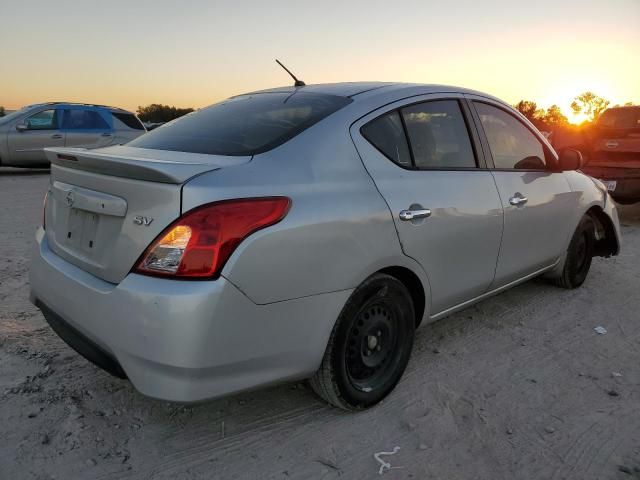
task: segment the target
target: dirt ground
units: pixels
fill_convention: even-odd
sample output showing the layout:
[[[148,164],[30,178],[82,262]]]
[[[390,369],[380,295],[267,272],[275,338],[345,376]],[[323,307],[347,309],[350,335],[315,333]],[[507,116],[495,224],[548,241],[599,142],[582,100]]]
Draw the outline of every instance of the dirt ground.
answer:
[[[40,222],[42,198],[48,179],[47,173],[0,169],[0,479],[193,479],[380,478],[374,453],[401,447],[395,455],[384,457],[394,468],[383,474],[387,479],[640,479],[640,206],[621,208],[624,242],[622,255],[613,259],[596,259],[584,287],[573,291],[560,290],[540,280],[532,281],[418,331],[414,353],[404,378],[386,401],[365,413],[347,414],[319,401],[304,383],[290,384],[188,407],[144,398],[129,383],[109,376],[77,355],[49,329],[39,311],[28,302],[28,258],[36,225]],[[609,333],[600,336],[593,329],[603,325]]]

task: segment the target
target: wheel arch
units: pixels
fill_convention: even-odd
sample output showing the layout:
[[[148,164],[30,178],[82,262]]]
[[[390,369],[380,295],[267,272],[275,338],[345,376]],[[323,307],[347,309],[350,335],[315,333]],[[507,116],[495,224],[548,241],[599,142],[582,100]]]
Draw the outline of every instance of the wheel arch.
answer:
[[[408,268],[401,266],[389,266],[379,270],[375,273],[383,273],[391,276],[397,279],[406,287],[410,294],[413,301],[416,318],[416,328],[420,325],[425,313],[426,303],[426,295],[424,286],[418,275]]]
[[[615,228],[612,220],[607,213],[605,213],[601,207],[596,204],[587,210],[586,215],[589,215],[593,220],[596,225],[596,234],[595,255],[605,257],[613,256],[618,254],[620,247]]]

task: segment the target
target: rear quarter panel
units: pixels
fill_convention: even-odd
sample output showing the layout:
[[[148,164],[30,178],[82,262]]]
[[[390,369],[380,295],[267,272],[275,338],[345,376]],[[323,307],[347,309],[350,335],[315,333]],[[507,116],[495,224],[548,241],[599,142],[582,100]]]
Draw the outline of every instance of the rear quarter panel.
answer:
[[[113,138],[112,145],[123,145],[134,140],[146,132],[142,130],[126,129],[115,129],[113,132]]]
[[[183,192],[183,212],[212,201],[234,198],[283,195],[292,198],[292,207],[285,219],[278,224],[253,234],[238,247],[221,273],[255,302],[261,304],[357,287],[367,276],[380,269],[391,266],[403,266],[412,270],[422,280],[427,296],[429,292],[427,277],[415,262],[402,254],[393,221],[387,206],[367,174],[348,134],[348,116],[335,114],[274,150],[255,157],[250,163],[201,175],[185,185]]]

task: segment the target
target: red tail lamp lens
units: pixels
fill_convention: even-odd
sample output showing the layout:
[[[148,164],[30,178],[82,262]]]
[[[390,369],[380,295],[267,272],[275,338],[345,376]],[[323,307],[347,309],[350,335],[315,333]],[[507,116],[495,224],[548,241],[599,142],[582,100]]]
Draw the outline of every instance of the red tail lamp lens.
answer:
[[[254,232],[277,223],[285,217],[291,205],[290,199],[286,197],[265,197],[233,200],[214,203],[199,207],[186,213],[163,231],[144,253],[134,270],[136,273],[185,278],[217,278],[226,262],[240,243]]]

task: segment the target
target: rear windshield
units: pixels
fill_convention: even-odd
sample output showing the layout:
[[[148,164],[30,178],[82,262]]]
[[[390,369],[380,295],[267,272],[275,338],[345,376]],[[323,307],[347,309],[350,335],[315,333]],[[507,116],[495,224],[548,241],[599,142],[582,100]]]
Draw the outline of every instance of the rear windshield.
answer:
[[[602,113],[597,122],[598,126],[608,128],[635,128],[640,127],[640,108],[620,108],[618,109],[609,109]]]
[[[198,153],[235,156],[253,155],[270,150],[292,138],[304,130],[351,102],[349,98],[323,94],[308,93],[297,91],[293,93],[266,93],[246,95],[232,98],[189,114],[148,133],[129,143],[131,147]]]

